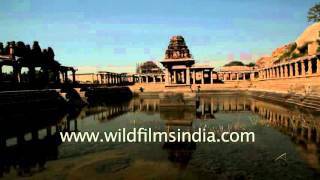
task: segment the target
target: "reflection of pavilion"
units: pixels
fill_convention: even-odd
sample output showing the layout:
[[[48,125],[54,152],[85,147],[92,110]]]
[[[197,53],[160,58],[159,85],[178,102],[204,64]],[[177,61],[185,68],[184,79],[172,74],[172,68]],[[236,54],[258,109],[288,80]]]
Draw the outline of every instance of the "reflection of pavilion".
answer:
[[[192,132],[192,125],[193,121],[195,118],[195,107],[182,106],[178,107],[166,107],[160,106],[160,115],[161,119],[165,120],[165,124],[167,133],[169,134],[169,132],[176,131],[177,133],[177,129],[182,129],[182,131],[187,132]],[[186,167],[192,156],[192,155],[196,148],[196,143],[194,142],[187,142],[189,141],[183,142],[176,141],[174,142],[165,142],[163,145],[163,149],[167,150],[168,154],[168,158],[171,162],[178,163],[177,165],[181,168],[186,168]]]
[[[92,107],[84,109],[83,110],[84,117],[93,116],[93,119],[96,120],[103,121],[107,120],[111,120],[128,112],[130,107],[128,104],[124,103],[125,104],[121,104],[110,106],[102,106]]]
[[[73,131],[77,131],[77,120],[73,119],[77,115],[77,111],[68,115],[60,109],[53,110],[52,108],[47,109],[45,108],[35,108],[33,109],[28,109],[28,113],[20,109],[15,109],[15,112],[5,111],[0,117],[2,123],[0,127],[0,177],[10,172],[14,168],[17,170],[18,176],[28,176],[37,171],[41,171],[45,167],[46,161],[53,160],[58,158],[58,147],[62,142],[59,133],[61,131],[68,132]]]
[[[218,112],[246,112],[250,111],[250,101],[243,97],[239,96],[237,99],[232,96],[225,96],[221,97],[217,96],[213,97],[211,96],[206,98],[201,98],[196,102],[196,107],[188,106],[175,106],[171,108],[163,106],[160,106],[160,99],[142,98],[143,99],[136,98],[132,99],[129,105],[128,111],[137,112],[156,113],[162,111],[161,115],[164,119],[168,119],[172,115],[171,119],[180,119],[186,118],[186,123],[191,116],[193,120],[197,119],[199,120],[214,119],[214,114]],[[173,117],[177,115],[179,117]],[[174,121],[170,121],[173,123]]]

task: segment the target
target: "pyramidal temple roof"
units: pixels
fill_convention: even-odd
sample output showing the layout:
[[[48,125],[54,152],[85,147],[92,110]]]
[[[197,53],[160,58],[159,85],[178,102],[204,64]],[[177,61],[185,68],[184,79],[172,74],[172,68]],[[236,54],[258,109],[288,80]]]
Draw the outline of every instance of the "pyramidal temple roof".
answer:
[[[174,60],[185,59],[192,59],[192,55],[191,55],[187,45],[186,44],[184,39],[182,36],[178,35],[179,36],[173,36],[171,37],[169,45],[165,53],[165,60],[174,59]]]

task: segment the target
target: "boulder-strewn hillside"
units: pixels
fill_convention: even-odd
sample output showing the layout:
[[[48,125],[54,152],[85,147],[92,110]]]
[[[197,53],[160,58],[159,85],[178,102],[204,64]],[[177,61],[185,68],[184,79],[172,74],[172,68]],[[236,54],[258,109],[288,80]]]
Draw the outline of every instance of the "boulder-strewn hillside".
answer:
[[[287,44],[278,48],[274,50],[270,56],[266,56],[262,57],[257,60],[256,65],[259,68],[267,67],[272,65],[275,64],[284,62],[289,61],[296,58],[308,55],[314,55],[320,52],[319,44],[320,42],[320,22],[313,24],[306,28],[304,32],[299,36],[295,42]]]
[[[315,23],[306,28],[306,30],[299,36],[295,42],[296,42],[297,48],[298,51],[302,52],[307,50],[308,54],[308,55],[312,55],[316,54],[319,50],[318,49],[320,37],[319,31],[320,33],[320,22],[316,22],[318,23]]]

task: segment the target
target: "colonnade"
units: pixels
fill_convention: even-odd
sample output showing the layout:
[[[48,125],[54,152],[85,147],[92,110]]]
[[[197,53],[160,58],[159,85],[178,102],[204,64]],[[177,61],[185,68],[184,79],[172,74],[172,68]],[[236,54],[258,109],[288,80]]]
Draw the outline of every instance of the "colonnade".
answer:
[[[164,81],[164,76],[166,75],[162,74],[136,74],[138,75],[134,75],[134,82],[137,83],[163,83]]]
[[[253,71],[228,71],[230,72],[226,71],[219,71],[221,72],[217,72],[218,76],[219,79],[225,81],[232,81],[237,80],[235,81],[244,80],[253,80],[255,77],[255,72]]]
[[[36,76],[37,70],[35,69],[40,68],[41,70],[41,80],[39,80],[45,82],[43,83],[48,83],[52,82],[57,83],[65,83],[70,81],[74,83],[76,79],[75,74],[76,70],[72,67],[65,66],[61,66],[55,69],[51,69],[47,67],[35,66],[30,66],[28,67],[20,65],[18,62],[10,60],[5,60],[7,61],[0,61],[0,83],[2,82],[19,83],[29,83],[38,82],[39,78],[39,77]],[[12,68],[12,72],[7,73],[7,75],[11,78],[6,78],[5,79],[3,67],[4,69],[5,67],[10,68]],[[24,68],[28,69],[25,76],[22,73],[22,69]],[[68,75],[69,72],[73,73],[72,74],[72,79],[69,80]],[[49,74],[49,70],[53,73],[54,74]]]
[[[271,67],[264,68],[258,71],[259,73],[259,79],[265,80],[266,79],[285,78],[298,77],[302,77],[311,76],[315,74],[320,74],[320,61],[317,57],[313,56],[309,57],[299,58],[296,60],[285,63],[278,64]]]
[[[120,73],[104,72],[98,72],[100,73],[96,74],[98,80],[100,84],[112,85],[123,84],[124,82],[128,82],[128,77],[126,73]]]
[[[138,74],[138,81],[135,82],[144,83],[149,83],[151,82],[156,83],[163,82],[163,78],[164,76],[167,83],[168,84],[188,84],[186,85],[193,84],[212,84],[217,80],[227,81],[231,81],[236,80],[236,81],[243,80],[249,80],[254,79],[255,75],[255,71],[247,71],[243,72],[239,71],[232,71],[228,72],[222,71],[217,72],[212,69],[204,69],[196,68],[194,69],[188,69],[176,69],[170,70],[166,69],[166,71],[165,75],[166,76],[157,74],[158,75],[146,74]],[[155,78],[159,79],[161,80],[155,80]]]

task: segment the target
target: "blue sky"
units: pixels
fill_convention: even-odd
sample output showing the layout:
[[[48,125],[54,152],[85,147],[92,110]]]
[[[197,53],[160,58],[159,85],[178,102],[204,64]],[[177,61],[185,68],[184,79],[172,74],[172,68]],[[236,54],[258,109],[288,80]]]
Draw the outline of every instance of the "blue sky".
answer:
[[[191,52],[198,63],[204,63],[216,66],[220,66],[231,60],[241,60],[247,62],[253,61],[262,55],[270,54],[272,50],[279,46],[295,40],[309,24],[306,17],[308,9],[318,1],[310,0],[229,0],[157,0],[55,0],[45,1],[41,0],[0,0],[0,41],[4,42],[13,40],[26,42],[32,44],[33,40],[38,40],[42,48],[49,46],[54,48],[56,57],[62,64],[78,67],[80,71],[108,70],[113,71],[134,71],[136,63],[151,60],[160,61],[164,56],[164,52],[172,35],[183,35]]]

